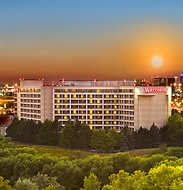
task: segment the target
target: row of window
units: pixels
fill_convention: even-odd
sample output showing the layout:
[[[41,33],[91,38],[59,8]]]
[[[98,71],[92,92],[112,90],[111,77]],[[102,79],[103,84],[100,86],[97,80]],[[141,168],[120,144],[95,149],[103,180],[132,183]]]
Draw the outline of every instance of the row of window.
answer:
[[[100,121],[96,121],[92,123],[90,123],[92,124],[86,123],[90,125],[90,128],[95,129],[100,129],[98,128],[103,129],[101,128],[105,129],[107,126],[107,128],[111,128],[120,129],[125,126],[133,127],[134,126],[134,122],[128,121],[118,121],[116,124],[112,122],[115,122],[113,121],[109,123],[103,123],[105,124],[100,123],[96,123]],[[67,122],[68,121],[59,121],[61,124],[62,125],[64,126]],[[103,127],[101,126],[93,126],[96,125],[104,125]],[[119,125],[115,127],[113,126],[109,126],[111,125]]]
[[[98,95],[91,94],[85,95],[87,94],[55,94],[55,98],[98,98],[96,99],[105,98],[134,98],[134,95],[124,94],[126,95],[108,94],[102,94],[104,95],[96,94]]]
[[[21,104],[21,107],[36,108],[41,108],[41,105],[33,104]]]
[[[21,99],[21,102],[36,103],[41,103],[41,100],[39,99]]]
[[[35,113],[39,113],[40,115],[41,111],[41,110],[27,109],[25,109],[21,108],[21,112]]]
[[[108,121],[111,120],[115,120],[113,119],[118,120],[122,120],[133,121],[134,119],[134,117],[128,116],[104,116],[104,118],[101,117],[103,116],[91,116],[93,115],[86,117],[85,115],[79,116],[70,116],[64,115],[66,116],[55,116],[56,119],[61,120],[68,120],[69,118],[74,119],[82,120],[86,120],[86,118],[89,120],[103,120],[103,119]]]
[[[55,109],[103,109],[102,105],[55,105]],[[134,110],[134,106],[124,105],[104,105],[104,109],[129,109]]]
[[[57,110],[56,109],[55,114],[71,114],[69,113],[74,114],[87,114],[85,113],[95,115],[95,114],[99,115],[97,114],[104,114],[102,113],[107,114],[114,114],[129,115],[134,115],[134,111],[120,111],[122,110],[118,111],[114,110],[115,111],[109,110],[104,110],[104,112],[101,110],[87,110],[89,111],[83,110],[71,110],[71,113],[70,110]]]
[[[40,98],[41,95],[39,94],[21,94],[21,97],[32,98]]]
[[[92,104],[100,104],[104,103],[105,104],[119,104],[117,103],[122,104],[134,104],[134,100],[87,100],[89,101],[83,100],[61,100],[57,99],[56,101],[55,99],[55,103],[60,104],[69,104],[67,103],[76,104],[87,104],[85,103]]]
[[[21,117],[32,118],[34,118],[41,119],[41,115],[37,115],[24,113],[21,113]]]
[[[41,90],[42,89],[32,88],[22,88],[21,87],[20,92],[40,92]]]
[[[134,89],[55,89],[55,93],[60,93],[58,92],[63,93],[134,93]]]

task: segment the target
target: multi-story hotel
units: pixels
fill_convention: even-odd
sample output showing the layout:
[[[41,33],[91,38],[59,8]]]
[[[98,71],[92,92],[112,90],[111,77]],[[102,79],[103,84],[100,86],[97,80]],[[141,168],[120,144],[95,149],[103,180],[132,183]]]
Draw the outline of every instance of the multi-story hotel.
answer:
[[[133,81],[63,81],[59,81],[59,85],[51,85],[49,86],[43,85],[43,80],[20,80],[20,85],[15,90],[15,115],[20,119],[31,119],[37,122],[38,121],[44,122],[45,119],[53,120],[56,119],[63,125],[67,122],[69,118],[72,120],[78,119],[79,121],[87,123],[92,129],[104,129],[105,127],[114,128],[117,130],[126,125],[137,130],[140,127],[150,128],[153,123],[159,127],[161,127],[166,124],[168,118],[171,114],[171,87],[165,86],[135,86]]]

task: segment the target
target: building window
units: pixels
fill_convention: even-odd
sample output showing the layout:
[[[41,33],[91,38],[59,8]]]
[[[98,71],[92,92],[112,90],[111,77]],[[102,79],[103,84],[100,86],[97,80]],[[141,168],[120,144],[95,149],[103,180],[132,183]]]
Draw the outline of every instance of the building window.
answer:
[[[102,93],[102,90],[99,90],[98,88],[97,93]]]

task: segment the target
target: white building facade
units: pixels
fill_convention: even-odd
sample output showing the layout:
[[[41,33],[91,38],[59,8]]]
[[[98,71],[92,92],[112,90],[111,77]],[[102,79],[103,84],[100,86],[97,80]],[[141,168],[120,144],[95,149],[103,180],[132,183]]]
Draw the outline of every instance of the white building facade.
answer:
[[[115,128],[116,130],[120,131],[121,127],[127,126],[131,128],[138,129],[139,127],[150,128],[153,123],[159,127],[163,127],[171,114],[171,87],[163,86],[135,86],[133,81],[90,81],[60,81],[59,85],[44,86],[42,80],[20,80],[20,85],[15,90],[15,115],[20,119],[31,119],[37,122],[39,121],[44,122],[45,119],[53,120],[56,119],[63,125],[67,122],[69,118],[72,120],[78,119],[82,123],[84,122],[90,126],[90,128],[95,129]]]

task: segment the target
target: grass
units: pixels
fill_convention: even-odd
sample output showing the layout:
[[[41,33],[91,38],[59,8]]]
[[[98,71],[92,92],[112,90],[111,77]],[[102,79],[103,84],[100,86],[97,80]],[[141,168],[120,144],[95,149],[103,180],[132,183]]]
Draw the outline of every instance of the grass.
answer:
[[[63,157],[67,157],[72,160],[75,159],[82,159],[87,157],[90,156],[98,155],[102,157],[105,156],[107,156],[115,153],[97,153],[88,151],[72,149],[67,149],[61,148],[57,146],[54,146],[38,145],[24,144],[16,142],[16,145],[19,147],[23,147],[27,146],[35,149],[39,155],[45,154],[49,154],[50,156]],[[149,149],[139,149],[127,151],[132,156],[141,156],[148,155],[152,150],[156,150],[153,148]]]

